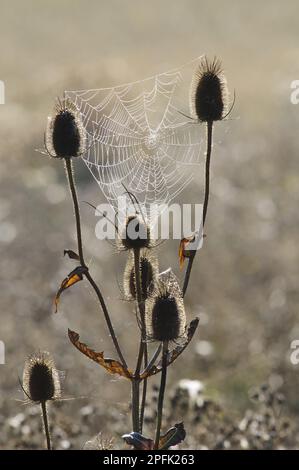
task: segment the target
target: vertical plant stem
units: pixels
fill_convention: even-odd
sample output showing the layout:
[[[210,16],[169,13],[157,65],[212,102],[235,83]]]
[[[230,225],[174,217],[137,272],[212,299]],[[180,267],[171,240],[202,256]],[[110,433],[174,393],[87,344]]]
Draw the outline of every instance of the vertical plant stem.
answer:
[[[147,391],[147,379],[146,377],[143,381],[142,397],[140,411],[140,420],[139,418],[140,424],[140,433],[142,433],[143,429],[143,425],[145,408]],[[147,355],[147,351],[145,348],[144,355],[144,362],[145,368],[147,365],[147,360],[145,356]]]
[[[147,373],[154,365],[160,354],[162,349],[162,344],[160,343],[153,355],[151,359],[148,363],[147,367],[142,371],[141,375],[143,375]]]
[[[205,224],[207,214],[209,198],[210,188],[210,164],[212,149],[212,139],[213,121],[211,121],[207,123],[207,151],[206,155],[205,176],[205,195],[204,199],[203,216],[203,226],[204,228]]]
[[[83,252],[82,239],[81,228],[80,213],[76,189],[74,179],[72,160],[71,158],[66,158],[65,163],[68,180],[70,190],[73,202],[76,224],[77,237],[78,251],[81,266],[86,266],[85,264]]]
[[[204,198],[203,211],[202,228],[204,228],[206,220],[208,208],[210,189],[210,165],[212,150],[212,141],[213,121],[207,121],[207,149],[206,153],[205,176],[205,191]],[[194,249],[189,259],[188,258],[188,263],[184,280],[183,291],[183,297],[185,296],[188,286],[191,274],[194,259],[198,250]]]
[[[144,353],[145,339],[145,313],[144,302],[142,296],[141,280],[140,276],[141,272],[140,267],[140,249],[137,247],[134,251],[134,267],[136,287],[136,293],[137,303],[140,320],[141,330],[141,334],[139,351],[136,368],[135,372],[135,376],[138,376],[140,372],[143,357]]]
[[[195,254],[196,253],[192,254],[188,260],[188,263],[184,280],[183,291],[182,290],[183,296],[183,297],[185,296],[188,286],[190,278],[192,268],[194,259],[195,258]]]
[[[80,213],[78,200],[76,188],[74,178],[74,173],[72,164],[72,160],[69,158],[65,159],[65,163],[69,186],[72,198],[74,210],[76,225],[77,236],[78,252],[81,266],[87,267],[86,266],[84,259],[82,240],[81,227]],[[86,279],[87,279],[94,290],[100,303],[107,325],[110,334],[115,348],[121,362],[124,368],[127,369],[127,364],[125,360],[120,347],[112,324],[107,307],[101,292],[98,286],[92,277],[88,270],[85,274]]]
[[[46,405],[46,401],[41,401],[42,417],[44,426],[45,436],[46,436],[47,450],[52,450],[51,443],[50,433],[49,428],[47,410]]]
[[[162,365],[161,378],[159,394],[158,400],[157,417],[157,422],[154,449],[159,449],[159,443],[161,430],[163,410],[163,406],[167,374],[167,367],[168,345],[168,341],[163,341],[162,360]]]
[[[131,380],[132,388],[132,423],[133,431],[135,432],[139,432],[140,428],[139,419],[139,380],[134,378]]]
[[[144,367],[146,369],[148,362],[148,353],[146,341],[145,311],[145,305],[142,292],[141,279],[140,253],[140,249],[136,248],[134,251],[134,268],[135,272],[136,292],[137,302],[140,320],[141,328],[140,343],[139,350],[135,372],[135,377],[139,378],[142,361],[143,359]],[[141,404],[139,423],[139,429],[141,433],[142,431],[145,404],[147,389],[147,379],[143,379],[143,388]],[[138,397],[138,404],[139,402],[139,395]]]

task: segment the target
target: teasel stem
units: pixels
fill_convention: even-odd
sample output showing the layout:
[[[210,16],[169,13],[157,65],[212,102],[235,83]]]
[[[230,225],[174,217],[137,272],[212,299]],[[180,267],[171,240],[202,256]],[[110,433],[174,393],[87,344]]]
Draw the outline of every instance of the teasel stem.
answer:
[[[136,291],[136,295],[140,319],[141,329],[141,333],[139,350],[136,368],[135,371],[135,378],[138,379],[140,375],[142,360],[144,364],[144,368],[146,368],[148,363],[148,353],[146,341],[145,311],[145,305],[142,293],[141,279],[140,258],[140,249],[135,247],[134,252],[134,265],[135,273]],[[147,387],[147,379],[143,379],[143,387],[141,404],[139,422],[139,432],[142,432],[144,413],[146,399]],[[139,395],[138,397],[138,409],[139,407]]]
[[[148,372],[154,365],[160,354],[162,348],[162,344],[159,344],[159,345],[153,355],[151,359],[148,363],[147,367],[143,370],[141,374],[142,376]]]
[[[74,180],[74,172],[71,158],[66,158],[65,163],[69,186],[73,202],[76,224],[77,237],[78,251],[80,263],[83,267],[87,267],[84,260],[83,250],[81,228],[80,212],[76,188]],[[98,286],[90,274],[89,270],[86,270],[85,276],[94,290],[100,303],[106,322],[108,329],[112,339],[113,343],[123,367],[127,370],[127,364],[125,360],[118,342],[110,317],[109,313],[102,294]]]
[[[41,403],[42,415],[44,426],[45,435],[46,435],[47,450],[52,450],[50,433],[49,428],[47,410],[46,405],[46,401],[42,401]]]
[[[144,415],[146,401],[147,389],[147,378],[143,378],[143,387],[142,398],[140,414],[140,431],[142,434]],[[156,350],[153,356],[149,362],[148,361],[148,356],[144,362],[145,364],[148,362],[143,371],[141,375],[146,374],[153,366],[159,355],[161,351],[162,347],[161,343]]]
[[[139,376],[145,347],[145,339],[146,335],[145,328],[145,305],[142,296],[142,292],[140,274],[140,249],[135,247],[134,252],[134,268],[135,272],[136,292],[136,296],[139,314],[140,318],[141,330],[141,334],[139,351],[136,368],[135,373],[136,378]]]
[[[159,446],[160,436],[161,430],[163,410],[163,406],[167,374],[167,368],[168,346],[168,341],[164,341],[162,351],[162,365],[161,378],[159,394],[158,400],[157,417],[157,422],[154,449],[158,450]]]
[[[68,180],[70,190],[73,202],[76,224],[77,237],[78,251],[80,262],[81,265],[85,267],[86,265],[84,259],[82,241],[81,222],[80,217],[80,213],[76,189],[74,179],[74,172],[71,158],[65,158],[65,164]]]
[[[143,429],[143,425],[145,408],[147,391],[147,378],[144,378],[142,382],[143,386],[142,391],[142,397],[140,411],[140,419],[139,417],[140,425],[140,433],[142,433]],[[145,348],[144,353],[144,364],[148,363],[147,362],[147,358],[146,360],[147,352]]]
[[[132,378],[131,382],[132,386],[132,422],[133,432],[139,432],[140,428],[139,413],[139,391],[140,383],[139,379]]]
[[[212,141],[213,121],[207,121],[207,149],[206,153],[205,176],[205,189],[203,210],[202,229],[204,229],[205,224],[207,215],[209,199],[210,187],[210,166],[212,150]],[[188,263],[185,276],[183,288],[183,297],[185,296],[188,286],[191,274],[194,259],[198,250],[194,249],[192,254],[188,260]]]
[[[205,177],[205,193],[203,211],[203,227],[204,229],[207,214],[209,198],[210,188],[210,165],[212,149],[212,139],[213,121],[209,121],[207,124],[207,151],[206,156]]]

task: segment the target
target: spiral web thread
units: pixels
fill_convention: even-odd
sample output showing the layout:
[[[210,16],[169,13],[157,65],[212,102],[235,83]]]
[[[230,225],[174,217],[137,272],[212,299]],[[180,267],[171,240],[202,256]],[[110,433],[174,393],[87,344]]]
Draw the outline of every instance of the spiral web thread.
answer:
[[[198,166],[202,158],[202,131],[200,126],[182,113],[189,115],[189,92],[192,76],[200,60],[200,56],[182,67],[136,82],[109,88],[73,91],[66,91],[64,97],[73,102],[82,115],[83,123],[87,131],[90,144],[83,158],[86,164],[108,201],[117,213],[118,209],[118,197],[124,195],[126,189],[135,195],[139,202],[143,213],[150,223],[154,223],[150,210],[151,204],[167,205],[187,187],[198,170]]]

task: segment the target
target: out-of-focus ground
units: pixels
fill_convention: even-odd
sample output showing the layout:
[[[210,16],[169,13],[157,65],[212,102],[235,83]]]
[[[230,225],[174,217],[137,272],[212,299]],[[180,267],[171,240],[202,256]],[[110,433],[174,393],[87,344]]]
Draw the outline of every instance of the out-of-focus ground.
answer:
[[[298,126],[299,108],[290,103],[290,82],[299,78],[298,4],[295,0],[286,2],[190,1],[67,1],[1,1],[0,25],[0,78],[6,86],[6,104],[0,106],[0,337],[6,347],[6,364],[0,366],[0,448],[40,447],[42,439],[34,430],[39,423],[35,408],[29,408],[15,400],[23,398],[18,382],[26,355],[38,349],[49,350],[54,355],[59,369],[66,371],[65,396],[77,399],[52,405],[55,416],[55,434],[61,448],[80,447],[97,432],[115,437],[116,446],[122,446],[120,434],[130,431],[129,387],[125,380],[115,380],[73,348],[67,337],[67,327],[80,333],[83,340],[110,355],[114,354],[94,296],[86,283],[80,283],[62,297],[59,315],[53,315],[53,296],[60,282],[75,265],[63,257],[64,248],[75,249],[74,221],[62,163],[40,155],[34,150],[42,147],[46,119],[57,97],[66,89],[98,88],[137,80],[180,65],[202,54],[221,57],[231,91],[236,90],[236,103],[229,121],[216,125],[215,132],[212,189],[204,247],[197,257],[186,303],[188,317],[200,315],[200,327],[189,348],[169,371],[169,383],[173,385],[184,378],[199,380],[205,384],[205,397],[224,410],[207,427],[208,439],[198,432],[184,410],[175,419],[185,418],[188,447],[213,446],[226,431],[226,418],[238,425],[248,408],[255,409],[248,398],[248,389],[266,383],[286,396],[281,414],[291,420],[292,432],[289,442],[273,441],[272,446],[296,446],[298,414],[299,367],[290,363],[290,341],[299,338],[298,300],[299,254],[298,248],[299,202]],[[117,255],[107,243],[98,241],[94,235],[95,217],[89,207],[82,207],[86,255],[107,299],[120,340],[132,362],[138,345],[132,306],[122,302],[118,284],[125,255]],[[81,161],[77,163],[77,180],[80,199],[96,203],[103,201],[100,190]],[[160,251],[160,268],[171,266],[179,274],[176,243],[168,243]],[[225,445],[255,447],[250,440]],[[195,197],[200,193],[195,183],[190,188]],[[150,418],[144,434],[153,432]]]

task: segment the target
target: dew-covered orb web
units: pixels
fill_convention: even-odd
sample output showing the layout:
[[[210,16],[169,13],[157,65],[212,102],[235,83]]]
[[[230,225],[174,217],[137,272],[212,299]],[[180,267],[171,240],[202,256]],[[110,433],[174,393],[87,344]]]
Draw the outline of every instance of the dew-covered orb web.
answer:
[[[189,93],[192,77],[200,61],[200,57],[179,68],[139,81],[109,88],[72,91],[66,91],[65,95],[77,108],[81,112],[84,125],[87,131],[90,144],[83,159],[96,180],[109,203],[117,210],[119,196],[124,196],[124,187],[136,196],[146,216],[150,219],[150,208],[152,204],[167,205],[188,186],[192,179],[199,171],[198,166],[203,158],[202,144],[203,140],[203,128],[189,117]]]

